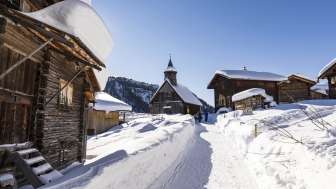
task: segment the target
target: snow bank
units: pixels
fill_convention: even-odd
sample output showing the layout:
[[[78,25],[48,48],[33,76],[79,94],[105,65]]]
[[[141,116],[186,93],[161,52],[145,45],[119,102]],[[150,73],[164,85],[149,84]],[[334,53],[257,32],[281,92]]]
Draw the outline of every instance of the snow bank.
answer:
[[[78,0],[66,0],[57,3],[35,12],[29,13],[23,13],[26,15],[41,22],[56,28],[67,33],[77,37],[103,62],[107,59],[112,47],[112,39],[110,34],[107,28],[104,23],[100,17],[96,12],[90,5],[90,1],[85,2]]]
[[[335,129],[331,128],[327,130],[319,130],[315,125],[302,110],[305,110],[312,118],[318,122],[330,123],[335,128],[336,112],[336,101],[332,100],[311,100],[296,104],[281,105],[273,109],[265,110],[255,111],[253,115],[242,116],[238,113],[231,112],[225,116],[219,116],[217,124],[222,130],[225,136],[235,143],[235,149],[240,152],[251,172],[255,174],[256,180],[259,188],[264,189],[279,189],[304,188],[309,189],[322,188],[334,188],[334,184],[330,181],[335,178],[336,170],[336,138],[334,134]],[[298,143],[291,138],[287,137],[278,130],[284,129],[288,132],[296,139],[304,144]]]
[[[45,186],[42,188],[94,188],[98,186],[101,188],[147,188],[176,160],[186,147],[194,132],[194,119],[190,116],[184,116],[180,115],[174,116],[165,116],[151,116],[135,120],[128,124],[125,124],[118,128],[88,139],[87,154],[88,159],[85,165],[75,168],[58,181]]]
[[[104,92],[96,92],[95,95],[96,102],[93,108],[96,110],[107,111],[132,111],[132,107],[124,102],[120,100],[115,98],[108,94]]]

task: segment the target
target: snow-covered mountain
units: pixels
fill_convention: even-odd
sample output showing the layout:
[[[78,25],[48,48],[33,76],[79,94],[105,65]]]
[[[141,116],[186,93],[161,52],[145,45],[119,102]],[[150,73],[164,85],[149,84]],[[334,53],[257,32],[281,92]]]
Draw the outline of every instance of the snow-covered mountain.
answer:
[[[121,77],[116,77],[110,76],[105,87],[104,91],[108,93],[114,97],[119,99],[127,103],[133,107],[133,111],[138,112],[149,112],[149,103],[150,99],[159,87],[159,85],[153,84],[149,84],[144,82],[136,81],[132,79]],[[206,103],[204,100],[200,99],[203,105],[203,109],[205,108],[209,111],[213,111],[213,107]]]

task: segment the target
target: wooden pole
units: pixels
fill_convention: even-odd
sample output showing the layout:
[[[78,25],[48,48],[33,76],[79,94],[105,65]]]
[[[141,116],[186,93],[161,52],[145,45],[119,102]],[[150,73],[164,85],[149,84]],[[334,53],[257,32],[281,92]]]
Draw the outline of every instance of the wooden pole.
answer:
[[[74,79],[78,77],[80,73],[82,73],[85,69],[85,67],[82,68],[82,69],[77,72],[71,80],[66,83],[66,85],[65,85],[59,90],[47,101],[45,105],[48,105],[51,101],[52,100],[58,95],[59,95],[59,93],[69,85]]]
[[[9,74],[11,72],[16,68],[26,61],[28,59],[29,59],[35,54],[42,49],[47,45],[54,39],[52,38],[50,39],[40,46],[35,50],[27,56],[22,59],[16,63],[8,69],[3,73],[0,76],[0,80],[3,80],[5,76]]]

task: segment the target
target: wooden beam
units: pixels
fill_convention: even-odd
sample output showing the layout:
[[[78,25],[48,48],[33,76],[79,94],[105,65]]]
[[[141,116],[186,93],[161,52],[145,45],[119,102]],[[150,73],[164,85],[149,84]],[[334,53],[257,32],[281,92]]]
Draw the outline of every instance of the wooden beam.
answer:
[[[35,54],[49,44],[53,39],[53,38],[49,39],[48,41],[41,45],[35,50],[27,56],[22,59],[16,63],[8,69],[3,73],[0,76],[0,80],[4,79],[4,77],[14,70],[16,68],[19,66],[27,60],[29,59]]]

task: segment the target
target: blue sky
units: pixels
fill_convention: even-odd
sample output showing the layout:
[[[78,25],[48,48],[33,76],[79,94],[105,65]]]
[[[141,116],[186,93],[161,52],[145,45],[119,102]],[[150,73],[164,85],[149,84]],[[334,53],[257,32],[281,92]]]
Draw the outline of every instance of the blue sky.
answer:
[[[107,63],[112,76],[122,76],[159,85],[163,82],[163,71],[167,65],[170,53],[172,53],[173,62],[178,71],[178,82],[187,86],[199,96],[213,105],[213,91],[205,88],[217,69],[241,69],[244,65],[249,70],[268,71],[286,75],[293,73],[301,73],[311,77],[316,77],[320,69],[336,56],[336,16],[335,11],[336,1],[294,0],[199,0],[94,0],[93,5],[108,26],[113,37],[114,45],[111,55]]]

